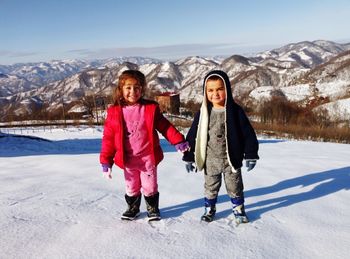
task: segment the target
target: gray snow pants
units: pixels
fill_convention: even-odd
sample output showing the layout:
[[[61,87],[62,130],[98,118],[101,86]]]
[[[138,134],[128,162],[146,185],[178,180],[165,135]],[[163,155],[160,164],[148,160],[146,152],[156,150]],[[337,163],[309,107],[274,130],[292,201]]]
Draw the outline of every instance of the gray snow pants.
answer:
[[[228,194],[230,198],[243,198],[243,189],[244,189],[241,172],[241,168],[235,171],[231,167],[226,159],[211,158],[207,159],[205,168],[204,169],[205,185],[204,183],[205,193],[205,197],[208,199],[214,199],[218,196],[219,190],[221,186],[222,180],[222,175],[223,175],[226,188]]]

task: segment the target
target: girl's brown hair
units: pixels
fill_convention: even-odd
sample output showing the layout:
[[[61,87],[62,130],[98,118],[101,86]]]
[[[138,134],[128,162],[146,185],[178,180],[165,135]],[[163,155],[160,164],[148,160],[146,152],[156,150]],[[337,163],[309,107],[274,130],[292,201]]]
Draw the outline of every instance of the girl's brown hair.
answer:
[[[137,70],[124,70],[118,79],[118,83],[114,89],[113,95],[113,99],[114,105],[121,105],[123,106],[127,104],[123,97],[122,90],[123,86],[125,85],[125,81],[128,79],[135,79],[141,87],[141,100],[143,96],[146,86],[146,80],[145,75],[141,72]]]

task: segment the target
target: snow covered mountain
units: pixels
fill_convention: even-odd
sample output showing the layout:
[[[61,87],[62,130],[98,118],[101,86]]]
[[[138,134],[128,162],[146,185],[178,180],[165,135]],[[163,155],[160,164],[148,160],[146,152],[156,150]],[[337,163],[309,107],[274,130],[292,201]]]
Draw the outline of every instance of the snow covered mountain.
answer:
[[[15,75],[0,73],[0,96],[9,96],[15,94],[19,92],[23,92],[34,89],[39,87],[39,85],[35,84],[34,83],[27,80],[26,78]]]
[[[0,65],[0,91],[3,89],[8,89],[8,92],[1,92],[0,97],[11,95],[15,93],[22,92],[36,88],[61,80],[88,69],[97,68],[111,68],[115,66],[118,66],[125,62],[129,62],[140,65],[154,63],[160,63],[160,60],[140,57],[122,57],[118,58],[114,58],[99,60],[88,61],[82,60],[55,60],[48,62],[26,63],[20,63],[12,65]],[[22,84],[22,88],[18,88],[17,85],[21,79],[26,80],[26,84]],[[9,77],[6,82],[1,75],[4,75]]]
[[[233,87],[233,95],[237,98],[258,103],[277,94],[283,94],[288,100],[299,102],[303,105],[321,97],[325,100],[322,104],[343,100],[340,106],[344,106],[344,100],[350,96],[349,84],[350,74],[350,44],[340,44],[328,41],[307,41],[293,44],[259,54],[254,57],[246,57],[238,55],[233,55],[223,60],[200,57],[196,56],[183,58],[175,62],[163,61],[138,57],[130,57],[110,59],[89,62],[83,61],[54,61],[45,63],[23,64],[18,64],[11,66],[0,66],[0,119],[11,113],[16,115],[30,113],[34,107],[46,104],[51,111],[59,109],[63,103],[70,104],[77,102],[86,95],[108,96],[111,91],[111,83],[115,82],[121,72],[126,69],[138,69],[146,75],[149,95],[159,92],[180,92],[181,101],[186,102],[190,100],[200,102],[202,98],[202,81],[206,73],[214,69],[222,69],[228,73]],[[343,117],[347,116],[347,112],[341,111]]]
[[[305,41],[297,43],[292,43],[282,47],[269,51],[264,52],[257,55],[257,60],[263,62],[277,60],[281,62],[291,62],[291,65],[304,67],[307,68],[312,68],[323,63],[328,60],[332,57],[346,50],[349,50],[350,48],[349,44],[339,44],[334,42],[321,40],[315,41]]]
[[[338,119],[348,121],[350,117],[350,51],[345,51],[326,62],[304,73],[302,73],[286,86],[281,87],[277,87],[273,85],[266,85],[258,87],[251,91],[249,96],[258,103],[264,99],[268,99],[277,94],[284,96],[287,100],[300,103],[303,105],[315,104],[319,103],[315,109],[325,109],[332,115],[334,119]]]
[[[54,81],[60,80],[71,75],[79,72],[89,66],[89,63],[81,60],[66,60],[58,61],[60,60],[56,60],[49,62],[27,63],[23,64],[21,63],[12,65],[4,66],[0,66],[0,73],[5,73],[11,75],[15,75],[24,78],[30,82],[34,84],[42,86],[42,85],[50,83]]]

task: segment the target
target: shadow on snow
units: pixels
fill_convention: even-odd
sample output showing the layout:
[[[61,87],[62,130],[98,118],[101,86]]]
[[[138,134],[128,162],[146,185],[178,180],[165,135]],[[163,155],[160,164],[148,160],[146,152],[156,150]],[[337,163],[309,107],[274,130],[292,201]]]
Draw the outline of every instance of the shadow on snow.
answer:
[[[72,139],[60,140],[54,141],[46,139],[33,136],[18,135],[8,134],[2,134],[0,137],[0,157],[16,157],[23,156],[44,155],[85,154],[91,154],[100,152],[101,144],[101,139]],[[164,139],[160,139],[160,143],[162,148],[164,152],[176,152],[175,148],[169,143]]]
[[[28,135],[4,134],[0,134],[0,157],[6,157],[29,156],[37,155],[74,154],[91,154],[100,152],[101,144],[101,139],[70,139],[53,141],[46,139]],[[164,152],[176,152],[175,148],[165,139],[160,139],[160,144]],[[270,140],[259,140],[259,144],[270,144],[282,142],[285,140],[278,140],[272,139]]]
[[[278,139],[263,139],[261,140],[262,139],[258,140],[259,144],[273,144],[278,143],[285,142],[288,140]]]
[[[313,173],[295,178],[282,181],[274,185],[245,191],[245,198],[249,197],[260,196],[280,192],[276,197],[268,199],[251,204],[245,204],[247,214],[251,221],[257,220],[266,212],[286,207],[295,205],[295,204],[320,198],[342,190],[350,190],[350,167],[343,167],[345,168],[334,169],[322,172]],[[163,219],[164,218],[173,217],[177,217],[186,211],[204,206],[204,199],[200,198],[195,200],[161,209]],[[216,219],[228,217],[232,212],[230,202],[228,195],[218,195],[218,203],[228,202],[227,206],[229,209],[222,211],[217,211]],[[299,193],[295,194],[284,195],[283,190],[296,187],[301,187]],[[315,185],[311,190],[303,191],[303,187],[312,186],[310,185]]]

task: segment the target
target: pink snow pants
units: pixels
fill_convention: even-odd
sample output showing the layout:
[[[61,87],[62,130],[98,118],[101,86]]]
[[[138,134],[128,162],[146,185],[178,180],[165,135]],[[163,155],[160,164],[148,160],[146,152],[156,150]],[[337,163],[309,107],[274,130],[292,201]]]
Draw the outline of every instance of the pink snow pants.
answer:
[[[126,194],[129,196],[137,196],[142,193],[146,196],[152,196],[158,192],[157,175],[157,168],[151,161],[150,157],[146,155],[146,157],[130,159],[125,165],[124,174],[125,181],[126,187]]]

